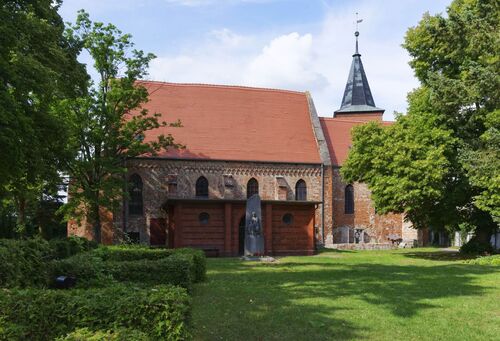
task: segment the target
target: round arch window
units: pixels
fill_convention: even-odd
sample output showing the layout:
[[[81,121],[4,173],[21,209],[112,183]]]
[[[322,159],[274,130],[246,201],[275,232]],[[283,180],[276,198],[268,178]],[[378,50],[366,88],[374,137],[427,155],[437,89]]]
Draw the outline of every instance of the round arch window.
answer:
[[[209,219],[210,217],[208,213],[207,212],[203,212],[199,214],[199,220],[200,224],[202,224],[204,225],[209,223]]]
[[[287,225],[291,225],[293,222],[293,215],[289,213],[286,213],[282,218],[282,222]]]

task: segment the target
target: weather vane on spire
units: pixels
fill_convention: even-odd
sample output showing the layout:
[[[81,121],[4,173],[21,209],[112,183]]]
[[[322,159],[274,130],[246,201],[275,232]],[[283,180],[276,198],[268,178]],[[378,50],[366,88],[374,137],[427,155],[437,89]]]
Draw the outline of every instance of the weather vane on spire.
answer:
[[[358,38],[359,34],[358,27],[359,23],[360,23],[364,20],[358,18],[358,12],[356,12],[356,29],[355,33],[356,39],[356,48],[355,53],[356,55],[359,54],[358,49]]]

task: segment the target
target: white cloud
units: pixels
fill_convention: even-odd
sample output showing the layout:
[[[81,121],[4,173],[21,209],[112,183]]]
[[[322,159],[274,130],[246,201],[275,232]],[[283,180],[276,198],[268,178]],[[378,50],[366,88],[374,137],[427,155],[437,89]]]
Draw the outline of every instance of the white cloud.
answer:
[[[257,86],[276,87],[282,87],[300,90],[325,86],[327,82],[324,76],[314,71],[313,38],[311,34],[300,35],[296,32],[280,36],[272,40],[269,44],[265,46],[260,54],[251,61],[247,68],[243,81],[246,84]]]
[[[274,1],[272,0],[163,0],[167,3],[177,5],[192,7],[202,6],[215,5],[221,5],[245,3],[264,3]]]
[[[378,106],[386,109],[385,119],[393,119],[393,111],[406,111],[406,94],[419,84],[408,65],[409,57],[401,46],[407,26],[415,25],[423,12],[421,2],[413,0],[402,3],[395,0],[384,0],[383,8],[392,8],[391,12],[382,11],[378,2],[367,1],[341,9],[326,7],[327,11],[322,22],[315,28],[309,28],[307,32],[281,32],[272,36],[265,34],[251,36],[238,34],[227,28],[223,28],[208,33],[202,41],[192,42],[184,48],[183,52],[176,55],[163,56],[153,61],[150,74],[152,79],[176,82],[217,83],[280,88],[311,92],[319,114],[323,116],[330,116],[340,105],[354,50],[354,22],[353,14],[357,11],[363,14],[364,20],[360,27],[360,50],[367,75],[375,101]],[[397,18],[393,20],[392,12],[415,11],[414,22]],[[185,0],[197,2],[210,2],[211,0]]]

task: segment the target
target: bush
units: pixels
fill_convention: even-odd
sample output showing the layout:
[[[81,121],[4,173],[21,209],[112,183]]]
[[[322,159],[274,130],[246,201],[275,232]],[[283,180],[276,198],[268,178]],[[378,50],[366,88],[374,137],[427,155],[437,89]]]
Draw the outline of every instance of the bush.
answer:
[[[115,262],[126,261],[153,260],[160,260],[174,255],[182,257],[189,260],[191,264],[190,267],[191,275],[194,282],[200,282],[206,279],[206,258],[204,253],[202,250],[187,248],[174,249],[150,248],[143,246],[111,246],[107,247],[101,247],[91,252],[106,261],[117,261]]]
[[[193,281],[192,272],[192,263],[187,257],[177,256],[174,255],[167,258],[156,260],[148,260],[124,261],[120,262],[116,261],[112,261],[104,262],[105,266],[105,273],[109,273],[116,281],[133,282],[147,284],[171,284],[181,286],[189,290]]]
[[[70,257],[79,253],[89,251],[93,249],[97,248],[98,244],[94,241],[91,241],[83,237],[71,236],[71,237],[59,239],[53,239],[49,241],[49,243],[54,253],[54,258],[58,259],[62,259]]]
[[[78,329],[64,337],[57,338],[56,341],[121,341],[125,340],[130,341],[150,341],[151,339],[148,335],[140,331],[133,329],[129,329],[123,328],[101,331],[103,330],[92,331],[87,328]]]
[[[0,291],[0,340],[52,340],[57,337],[63,337],[79,328],[87,328],[91,330],[109,330],[115,328],[131,328],[144,333],[156,340],[182,340],[188,337],[187,329],[190,319],[190,299],[185,289],[171,286],[161,286],[150,289],[140,289],[129,286],[115,285],[107,288],[91,289],[56,290],[24,289],[6,289]],[[85,332],[80,331],[83,337]]]
[[[35,239],[19,240],[0,239],[0,287],[15,287],[42,286],[46,284],[47,280],[47,263],[53,256],[52,250],[48,242],[40,238],[33,238]]]
[[[481,242],[474,238],[473,237],[470,241],[460,247],[460,253],[465,254],[481,254],[479,255],[489,254],[493,253],[493,248],[491,244],[486,242]]]
[[[52,261],[48,266],[49,270],[49,280],[48,285],[52,287],[57,276],[71,276],[77,278],[77,287],[97,287],[107,285],[113,279],[108,275],[106,275],[106,267],[102,259],[90,253],[82,253],[66,259]]]
[[[494,266],[500,265],[500,255],[492,255],[494,256],[480,257],[475,259],[464,261],[469,264],[486,265],[496,265]]]
[[[101,258],[106,261],[122,261],[145,260],[155,260],[162,259],[168,257],[172,255],[174,250],[170,249],[155,248],[153,249],[145,246],[137,245],[131,245],[127,246],[104,246],[97,249],[92,252]]]
[[[110,281],[129,282],[152,285],[159,284],[167,284],[178,285],[190,290],[193,279],[193,264],[189,257],[181,255],[174,255],[167,258],[155,260],[111,261],[104,261],[93,253],[84,253],[62,260],[57,260],[50,263],[50,276],[52,281],[58,276],[64,275],[77,277],[77,287],[93,287],[107,285]]]
[[[174,249],[174,254],[186,257],[192,262],[192,277],[195,283],[204,281],[206,278],[206,258],[205,254],[202,250],[189,248],[182,248],[180,249]]]

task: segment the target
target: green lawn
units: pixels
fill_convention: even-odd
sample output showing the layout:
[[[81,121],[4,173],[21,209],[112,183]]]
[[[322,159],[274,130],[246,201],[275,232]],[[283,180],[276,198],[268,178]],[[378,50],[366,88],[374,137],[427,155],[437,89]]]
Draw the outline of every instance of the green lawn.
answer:
[[[436,249],[413,249],[389,251],[326,251],[316,256],[302,257],[285,257],[274,263],[245,262],[235,258],[208,259],[208,281],[195,286],[193,302],[194,340],[331,340],[358,339],[383,340],[498,340],[500,333],[500,266],[466,264],[453,253]]]

